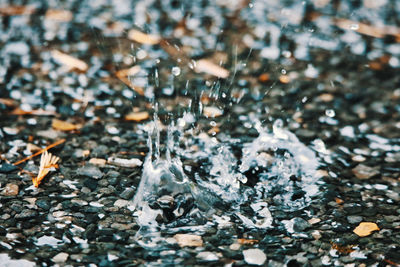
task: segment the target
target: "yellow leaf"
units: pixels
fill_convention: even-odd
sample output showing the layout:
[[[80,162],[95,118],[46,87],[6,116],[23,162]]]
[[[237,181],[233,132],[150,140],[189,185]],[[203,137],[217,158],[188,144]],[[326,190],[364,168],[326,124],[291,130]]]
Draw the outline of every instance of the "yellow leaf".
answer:
[[[356,234],[361,237],[364,237],[369,235],[374,231],[378,231],[380,230],[376,223],[369,222],[362,222],[352,231]]]
[[[65,131],[71,131],[79,129],[81,126],[81,125],[69,123],[70,122],[62,121],[57,119],[53,119],[52,123],[52,127],[56,130]]]

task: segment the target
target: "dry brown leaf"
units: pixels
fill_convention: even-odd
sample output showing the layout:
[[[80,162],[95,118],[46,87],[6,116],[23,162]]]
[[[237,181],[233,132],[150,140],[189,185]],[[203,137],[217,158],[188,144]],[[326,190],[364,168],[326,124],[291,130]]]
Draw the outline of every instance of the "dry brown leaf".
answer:
[[[70,70],[75,69],[85,72],[88,68],[88,65],[83,61],[74,57],[64,53],[57,50],[53,50],[51,53],[52,56],[55,61],[69,68]]]
[[[68,22],[72,20],[73,16],[72,12],[68,10],[49,9],[48,9],[45,15],[45,19],[53,20],[63,22]]]
[[[380,229],[377,225],[377,224],[370,222],[361,222],[353,231],[355,234],[361,237],[364,237],[369,235],[374,231],[379,231]]]
[[[28,111],[23,110],[19,108],[17,108],[10,112],[11,115],[29,115],[46,116],[50,116],[55,115],[57,114],[53,111],[48,111],[41,109],[34,110]]]
[[[268,73],[265,73],[261,74],[258,78],[260,82],[266,82],[270,80],[270,75]]]
[[[201,236],[190,234],[176,234],[174,237],[180,247],[199,247],[203,246],[203,241]]]
[[[38,177],[32,178],[33,185],[37,188],[43,179],[49,172],[51,168],[58,168],[57,162],[59,161],[59,157],[53,155],[46,150],[42,155],[41,157],[39,171],[39,172],[37,176]]]
[[[10,107],[14,107],[18,104],[15,103],[17,102],[12,99],[4,98],[0,98],[0,103],[5,105],[6,106]]]
[[[3,15],[9,16],[16,15],[30,15],[34,13],[35,11],[35,7],[31,6],[15,5],[11,6],[1,7],[0,10],[0,14]]]
[[[229,77],[229,71],[222,67],[214,63],[207,59],[202,59],[195,62],[195,71],[199,73],[202,72],[213,75],[214,76],[222,78],[226,78]]]
[[[132,112],[125,116],[125,120],[139,122],[145,120],[146,120],[150,117],[148,112],[147,111],[144,111],[140,112]]]
[[[259,242],[259,241],[254,239],[250,239],[240,238],[241,239],[237,239],[237,243],[243,245],[253,245]]]
[[[159,43],[161,39],[159,36],[155,35],[147,34],[142,32],[135,29],[133,29],[128,32],[128,38],[136,42],[143,44],[147,44],[154,45]]]
[[[64,121],[59,120],[57,119],[53,119],[52,122],[52,128],[56,130],[63,131],[71,131],[76,130],[81,128],[81,125],[79,124],[74,124]]]

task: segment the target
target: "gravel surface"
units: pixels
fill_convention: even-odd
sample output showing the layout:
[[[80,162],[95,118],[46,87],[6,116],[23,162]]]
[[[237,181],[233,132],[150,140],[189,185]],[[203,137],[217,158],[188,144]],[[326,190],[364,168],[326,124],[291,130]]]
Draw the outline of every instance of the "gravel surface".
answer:
[[[400,59],[399,1],[236,1],[140,1],[33,1],[0,1],[0,262],[6,266],[249,266],[399,266],[400,262]],[[146,167],[146,155],[153,153],[157,158],[157,144],[162,158],[168,152],[171,140],[177,141],[171,156],[182,161],[183,168],[168,169],[171,181],[187,176],[193,186],[188,188],[181,187],[179,194],[154,194],[149,206],[161,213],[153,219],[157,231],[148,230],[137,214],[133,201]],[[42,170],[39,155],[16,163],[55,143],[48,151],[60,158],[35,188],[31,182]],[[150,151],[151,129],[157,123],[161,142],[153,138],[154,151]],[[223,187],[215,177],[236,177],[232,183]],[[374,223],[359,232],[352,232],[364,222]],[[157,246],[150,247],[145,238],[158,238]],[[181,129],[168,134],[168,125],[175,125]],[[196,194],[193,188],[201,188],[205,193]],[[265,146],[269,142],[276,142],[276,146]]]

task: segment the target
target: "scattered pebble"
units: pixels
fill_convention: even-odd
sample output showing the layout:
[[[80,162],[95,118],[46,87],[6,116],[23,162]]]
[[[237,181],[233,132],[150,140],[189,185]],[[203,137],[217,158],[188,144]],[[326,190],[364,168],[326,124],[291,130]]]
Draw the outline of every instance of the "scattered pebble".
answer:
[[[6,196],[14,196],[18,195],[19,191],[19,186],[17,184],[7,183],[2,192],[3,195]]]
[[[263,265],[267,259],[266,255],[265,254],[262,250],[255,248],[257,249],[248,249],[243,251],[243,254],[245,262],[251,265]]]
[[[203,246],[203,241],[201,236],[190,234],[176,234],[174,237],[180,247],[199,247]]]
[[[56,263],[62,263],[66,262],[69,256],[69,254],[62,252],[60,253],[59,253],[52,258],[52,261]]]

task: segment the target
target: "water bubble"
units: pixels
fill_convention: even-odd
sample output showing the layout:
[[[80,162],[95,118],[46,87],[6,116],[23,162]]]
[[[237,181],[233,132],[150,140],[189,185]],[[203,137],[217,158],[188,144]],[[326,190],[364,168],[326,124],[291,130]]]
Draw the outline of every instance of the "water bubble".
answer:
[[[332,109],[328,109],[325,111],[325,115],[332,118],[332,117],[336,117],[334,116],[336,115],[334,110]]]
[[[283,70],[282,68],[281,73],[285,75],[287,72],[284,68]]]
[[[304,103],[309,99],[305,96],[305,97],[302,98],[301,102]]]

